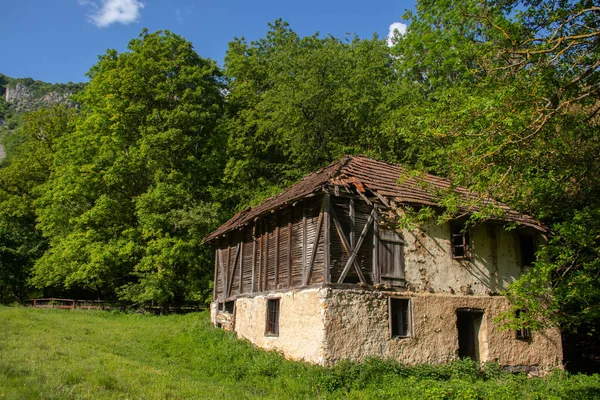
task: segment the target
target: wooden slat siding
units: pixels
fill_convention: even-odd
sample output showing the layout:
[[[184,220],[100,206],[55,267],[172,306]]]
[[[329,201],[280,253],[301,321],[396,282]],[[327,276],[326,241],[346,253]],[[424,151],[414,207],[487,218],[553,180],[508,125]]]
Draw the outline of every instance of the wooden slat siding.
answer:
[[[325,251],[323,238],[325,226],[323,222],[322,224],[320,233],[321,239],[317,245],[317,251],[311,274],[309,281],[309,284],[321,283],[325,283],[325,270],[324,266],[325,264],[324,259]],[[309,228],[309,232],[311,229],[315,238],[316,237],[317,231],[318,219],[321,212],[322,196],[311,199],[312,203],[309,220],[312,224],[312,229]]]
[[[242,263],[241,267],[242,275],[242,284],[240,294],[247,293],[251,293],[252,275],[252,261],[253,239],[253,227],[248,226],[245,230],[244,228],[243,237],[244,247],[242,257],[241,256]]]
[[[245,234],[246,228],[241,229],[240,247],[241,246],[240,250],[239,267],[239,286],[237,295],[238,294],[242,294],[244,289],[243,285],[244,273],[244,260],[245,238]]]
[[[324,238],[323,242],[324,248],[324,275],[325,283],[331,283],[330,274],[330,255],[331,251],[330,247],[331,225],[331,218],[330,211],[331,205],[330,196],[327,192],[324,197],[324,205],[323,209],[324,215],[324,230],[323,234]]]
[[[364,244],[357,254],[357,263],[361,266],[363,273],[367,279],[367,283],[373,283],[372,268],[372,259],[373,253],[370,245],[373,240],[373,228],[369,229],[365,239],[366,247]],[[372,205],[368,205],[361,201],[357,200],[355,203],[355,208],[356,214],[355,218],[356,222],[356,230],[357,234],[361,232],[372,210]]]
[[[292,212],[292,206],[282,209],[278,218],[279,224],[279,249],[278,253],[279,259],[279,276],[277,288],[284,288],[289,287],[288,282],[289,273],[288,268],[289,264],[288,253],[290,248],[288,227],[290,224],[290,216]]]
[[[373,283],[381,283],[380,275],[381,276],[380,264],[379,259],[379,242],[378,223],[378,219],[376,216],[373,226],[373,231],[372,254],[372,279]],[[374,208],[375,214],[377,209]]]
[[[366,237],[369,230],[372,230],[372,224],[374,220],[374,211],[369,216],[366,222],[363,226],[363,228],[356,244],[355,250],[354,250],[346,264],[339,279],[338,278],[338,283],[344,282],[344,280],[353,263],[361,249]]]
[[[326,197],[323,197],[320,212],[317,220],[317,224],[315,230],[314,240],[312,242],[310,259],[307,266],[307,273],[304,282],[304,286],[308,285],[309,282],[312,282],[312,278],[313,270],[315,263],[323,231],[323,224],[325,215]]]
[[[295,218],[292,224],[292,237],[296,238],[292,243],[292,287],[298,287],[302,286],[304,277],[303,275],[305,270],[304,265],[303,257],[307,249],[303,245],[303,239],[305,236],[303,229],[304,202],[299,202],[294,209]]]
[[[218,248],[215,248],[214,259],[215,259],[214,272],[213,294],[213,301],[217,300],[217,289],[219,276],[218,275]]]
[[[259,227],[259,242],[258,265],[256,279],[257,284],[256,289],[258,292],[262,292],[262,280],[263,258],[264,237],[262,219],[259,219],[256,223]]]
[[[223,299],[225,297],[226,279],[225,266],[224,262],[223,253],[224,252],[223,248],[219,247],[218,251],[219,255],[219,261],[220,269],[221,281],[218,289],[221,297],[219,298]]]
[[[349,258],[352,258],[353,250],[351,250],[350,245],[347,238],[345,233],[339,221],[338,217],[333,208],[331,210],[333,220],[337,234],[338,238],[340,239],[345,252]],[[354,255],[352,263],[361,283],[367,283],[361,269],[356,260]],[[344,283],[347,273],[342,272],[338,279],[338,283]],[[348,264],[348,261],[345,263]]]
[[[287,246],[286,250],[287,254],[287,287],[290,288],[292,287],[292,255],[293,235],[292,228],[294,216],[294,207],[291,207],[289,211],[287,230]]]
[[[257,221],[254,221],[254,225],[252,231],[252,241],[253,245],[252,249],[252,262],[251,269],[252,273],[251,280],[251,288],[250,292],[253,293],[255,292],[256,274],[256,252],[257,248],[256,244],[257,240],[256,236],[257,234]]]
[[[307,218],[307,202],[305,199],[302,204],[304,205],[302,209],[303,213],[302,224],[302,281],[303,283],[306,277],[307,268],[306,268],[308,248],[308,239],[307,234],[308,236],[307,223],[308,225]]]
[[[274,265],[273,289],[277,289],[279,284],[280,262],[280,230],[281,212],[277,212],[277,213],[274,219],[276,224],[275,229],[275,234]]]
[[[268,283],[270,258],[269,255],[271,241],[269,235],[270,237],[270,232],[269,228],[270,226],[269,222],[270,218],[266,217],[264,219],[264,225],[265,233],[264,235],[265,239],[264,254],[263,259],[264,263],[263,268],[263,275],[262,279],[263,283],[262,291],[268,291],[269,287]]]
[[[355,244],[355,229],[356,231],[355,224],[355,203],[354,199],[349,199],[349,207],[350,229],[350,240],[351,250],[354,250]]]

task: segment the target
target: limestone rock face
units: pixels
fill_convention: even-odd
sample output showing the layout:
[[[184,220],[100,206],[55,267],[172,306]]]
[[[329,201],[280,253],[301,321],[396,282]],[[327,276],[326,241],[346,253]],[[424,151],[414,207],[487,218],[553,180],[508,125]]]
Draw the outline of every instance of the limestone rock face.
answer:
[[[63,103],[71,106],[75,105],[70,100],[71,93],[66,93],[50,92],[40,96],[36,96],[28,86],[18,82],[14,87],[8,86],[6,87],[5,96],[5,100],[14,107],[17,112],[25,112],[40,108]]]

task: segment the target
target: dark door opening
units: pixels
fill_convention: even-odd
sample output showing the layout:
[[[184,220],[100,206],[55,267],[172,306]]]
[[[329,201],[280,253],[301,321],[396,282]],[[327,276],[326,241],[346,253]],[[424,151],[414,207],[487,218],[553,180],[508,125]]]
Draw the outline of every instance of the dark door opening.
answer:
[[[459,358],[470,358],[475,361],[480,361],[480,350],[479,335],[483,314],[483,310],[477,309],[457,309],[457,316],[458,344],[459,344],[458,353]]]

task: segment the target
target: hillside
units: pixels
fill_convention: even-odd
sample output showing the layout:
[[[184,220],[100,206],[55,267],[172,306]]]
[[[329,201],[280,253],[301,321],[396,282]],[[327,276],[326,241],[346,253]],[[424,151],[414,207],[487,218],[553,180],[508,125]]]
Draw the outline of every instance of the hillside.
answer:
[[[0,73],[0,161],[6,156],[6,151],[10,152],[12,147],[16,146],[20,143],[19,132],[19,127],[22,121],[22,114],[43,107],[49,107],[56,104],[76,105],[71,99],[72,95],[83,89],[86,83],[79,83],[53,84],[29,78],[13,78]]]
[[[187,398],[323,398],[378,399],[382,398],[457,399],[587,399],[600,397],[600,376],[573,375],[558,373],[542,379],[507,374],[491,363],[481,369],[469,359],[442,366],[405,366],[391,361],[371,360],[361,364],[339,363],[335,368],[325,368],[286,360],[277,353],[262,351],[228,333],[210,326],[207,313],[168,316],[164,317],[96,311],[48,310],[0,307],[0,397],[14,399],[91,399],[142,398],[146,399]]]

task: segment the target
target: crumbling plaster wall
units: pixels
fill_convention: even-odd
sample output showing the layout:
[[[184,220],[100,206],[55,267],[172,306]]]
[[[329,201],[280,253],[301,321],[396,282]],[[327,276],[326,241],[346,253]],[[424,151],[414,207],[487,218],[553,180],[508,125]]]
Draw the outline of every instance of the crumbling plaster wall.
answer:
[[[401,234],[405,241],[405,273],[407,284],[418,292],[447,293],[451,294],[476,295],[496,294],[503,290],[522,273],[517,255],[518,245],[514,232],[504,230],[500,224],[481,224],[470,229],[471,260],[454,260],[452,256],[450,223],[438,225],[433,222],[416,227],[411,230],[404,229]]]
[[[480,361],[494,361],[505,366],[536,366],[542,371],[561,367],[562,353],[561,338],[558,329],[550,329],[533,333],[530,341],[517,340],[514,330],[502,330],[494,320],[500,313],[509,309],[509,303],[506,298],[498,296],[470,296],[406,293],[411,300],[412,322],[412,336],[407,338],[391,338],[389,323],[388,299],[390,295],[399,296],[399,294],[379,291],[330,289],[327,298],[324,319],[327,341],[325,358],[325,363],[331,363],[341,359],[359,360],[369,356],[376,356],[396,359],[405,363],[443,363],[457,358],[458,350],[458,338],[456,309],[461,308],[474,308],[484,310],[483,319],[479,335]]]
[[[281,351],[288,358],[323,364],[325,359],[325,333],[324,316],[328,289],[315,288],[317,289],[296,290],[288,292],[237,298],[236,305],[235,330],[239,337],[246,338],[259,347]],[[265,336],[266,309],[267,301],[271,298],[280,298],[279,331],[279,336]]]

